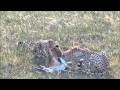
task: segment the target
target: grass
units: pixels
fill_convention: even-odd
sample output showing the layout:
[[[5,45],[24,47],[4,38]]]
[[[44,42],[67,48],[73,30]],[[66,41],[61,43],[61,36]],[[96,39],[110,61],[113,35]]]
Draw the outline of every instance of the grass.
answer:
[[[85,73],[62,73],[48,74],[34,71],[31,66],[33,59],[32,61],[33,56],[30,52],[26,47],[22,48],[16,48],[16,42],[20,40],[27,40],[29,41],[43,39],[48,39],[50,38],[56,40],[60,43],[62,50],[66,50],[67,48],[78,44],[82,46],[80,47],[86,47],[90,49],[91,50],[98,52],[103,51],[101,50],[106,51],[110,59],[110,63],[109,67],[111,68],[110,73],[113,79],[120,79],[120,47],[119,49],[120,43],[120,12],[118,11],[86,11],[54,11],[4,11],[0,11],[0,78],[2,79],[6,78],[19,79],[21,78],[26,79],[33,79],[31,78],[38,79],[52,79],[50,78],[59,79],[65,78],[70,79],[93,79],[97,78],[97,77],[84,74]],[[109,78],[111,77],[106,77]]]

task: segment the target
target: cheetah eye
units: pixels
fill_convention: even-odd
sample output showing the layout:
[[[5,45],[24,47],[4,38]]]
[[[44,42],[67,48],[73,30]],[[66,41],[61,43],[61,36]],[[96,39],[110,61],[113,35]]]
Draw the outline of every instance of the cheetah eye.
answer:
[[[59,47],[59,45],[56,45],[56,47]]]

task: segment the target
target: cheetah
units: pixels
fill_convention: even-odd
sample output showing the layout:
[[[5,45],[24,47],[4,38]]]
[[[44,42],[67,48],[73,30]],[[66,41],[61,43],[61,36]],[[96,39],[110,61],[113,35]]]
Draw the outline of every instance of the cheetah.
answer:
[[[48,51],[50,60],[51,60],[50,65],[51,66],[47,67],[41,65],[38,67],[34,66],[34,68],[38,70],[47,72],[48,73],[52,73],[60,71],[66,71],[67,63],[63,58],[59,57],[55,58],[57,57],[53,55],[55,54],[52,53],[52,50],[48,49],[50,50]]]
[[[56,60],[58,59],[58,56],[59,58],[62,54],[62,50],[61,50],[58,42],[51,39],[47,40],[41,40],[37,42],[36,43],[34,47],[33,52],[35,56],[36,59],[37,57],[38,61],[38,62],[36,63],[41,64],[47,67],[51,66],[50,62],[51,64],[52,61],[50,60],[54,57],[51,57],[50,53],[51,51],[53,55]]]
[[[40,39],[42,40],[30,41],[25,40],[27,41],[20,41],[16,43],[16,44],[18,48],[22,47],[24,52],[26,48],[29,48],[29,52],[30,50],[32,52],[34,56],[33,61],[34,64],[39,65],[43,65],[47,67],[52,65],[49,64],[52,62],[51,59],[52,57],[48,54],[51,54],[48,52],[52,52],[53,55],[56,60],[62,55],[62,50],[61,50],[58,42],[53,40],[54,39],[48,39],[44,40]]]
[[[83,49],[78,46],[76,46],[72,47],[73,48],[66,50],[68,51],[63,52],[62,57],[63,58],[68,62],[68,61],[72,62],[73,66],[72,64],[73,67],[71,68],[77,68],[77,69],[87,73],[103,73],[107,71],[108,70],[109,60],[105,52],[98,53],[85,49]]]

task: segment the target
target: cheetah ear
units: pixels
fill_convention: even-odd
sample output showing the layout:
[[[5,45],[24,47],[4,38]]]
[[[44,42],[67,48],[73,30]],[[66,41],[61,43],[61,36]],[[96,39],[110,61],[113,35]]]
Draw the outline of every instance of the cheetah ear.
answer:
[[[17,45],[21,45],[25,42],[22,41],[19,41],[15,44]]]
[[[58,45],[59,47],[59,45],[58,41],[55,41],[56,45]]]
[[[105,51],[101,51],[99,54],[104,56],[107,57],[107,55]]]
[[[51,39],[49,39],[48,43],[51,45],[54,41]]]
[[[83,48],[87,51],[91,51],[87,48]]]
[[[55,43],[58,43],[56,40]]]

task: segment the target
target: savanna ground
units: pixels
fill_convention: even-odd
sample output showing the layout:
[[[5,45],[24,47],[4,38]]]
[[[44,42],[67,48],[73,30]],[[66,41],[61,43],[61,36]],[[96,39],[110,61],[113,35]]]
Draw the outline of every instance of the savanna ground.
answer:
[[[57,40],[59,43],[63,51],[70,47],[74,45],[79,45],[82,47],[88,48],[93,51],[98,52],[102,51],[106,51],[106,52],[110,59],[110,63],[109,67],[111,68],[110,73],[112,77],[106,77],[109,78],[120,79],[120,12],[118,11],[65,11],[0,11],[0,78],[3,79],[34,79],[58,79],[62,78],[75,79],[93,79],[97,77],[95,77],[81,73],[64,73],[48,74],[34,71],[31,66],[32,66],[33,55],[30,53],[29,49],[25,49],[28,47],[24,47],[16,48],[16,42],[23,40],[32,41],[42,39],[50,39]]]

